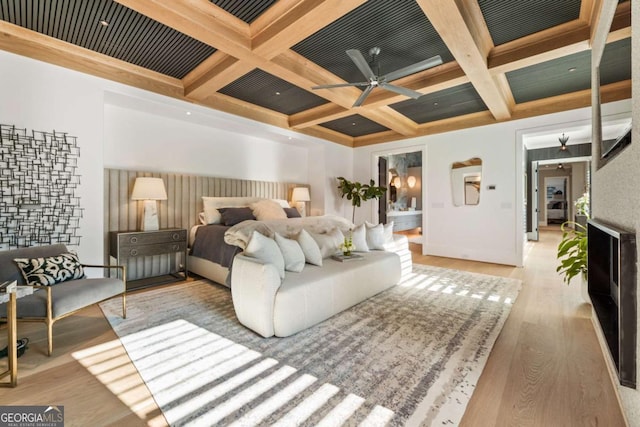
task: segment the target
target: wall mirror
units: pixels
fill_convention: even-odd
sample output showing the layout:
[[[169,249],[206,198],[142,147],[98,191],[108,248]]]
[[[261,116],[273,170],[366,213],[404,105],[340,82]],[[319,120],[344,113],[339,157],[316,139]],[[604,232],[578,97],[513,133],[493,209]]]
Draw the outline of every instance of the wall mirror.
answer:
[[[454,206],[475,205],[479,205],[482,171],[482,160],[475,157],[467,160],[453,163],[451,167],[452,198]]]

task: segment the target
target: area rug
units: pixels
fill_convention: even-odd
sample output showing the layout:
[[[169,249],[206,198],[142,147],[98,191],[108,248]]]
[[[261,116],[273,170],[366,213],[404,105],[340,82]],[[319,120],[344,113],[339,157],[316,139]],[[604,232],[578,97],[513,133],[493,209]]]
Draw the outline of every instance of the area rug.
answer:
[[[287,338],[263,338],[242,326],[236,319],[229,290],[204,279],[128,295],[128,319],[120,318],[121,303],[117,298],[100,305],[170,425],[282,425],[458,425],[494,343],[519,292],[521,281],[414,264],[413,271],[400,284],[341,313],[320,324]]]

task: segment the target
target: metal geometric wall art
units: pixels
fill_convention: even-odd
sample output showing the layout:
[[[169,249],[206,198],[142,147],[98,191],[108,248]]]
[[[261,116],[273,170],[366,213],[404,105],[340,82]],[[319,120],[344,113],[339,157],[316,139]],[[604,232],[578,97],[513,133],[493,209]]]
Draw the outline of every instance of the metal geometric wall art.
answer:
[[[29,131],[10,125],[0,125],[0,247],[7,249],[57,243],[73,246],[80,245],[79,223],[83,210],[76,192],[80,184],[80,176],[77,171],[80,151],[76,138],[60,132]]]

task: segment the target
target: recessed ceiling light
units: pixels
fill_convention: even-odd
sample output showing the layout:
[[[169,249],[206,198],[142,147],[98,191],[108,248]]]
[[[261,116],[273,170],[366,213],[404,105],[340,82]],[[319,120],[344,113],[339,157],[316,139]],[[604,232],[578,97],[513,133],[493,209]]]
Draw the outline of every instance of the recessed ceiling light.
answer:
[[[288,138],[288,140],[292,140],[293,139],[290,135]]]
[[[434,106],[438,106],[438,102],[434,102],[433,104]]]
[[[192,112],[188,111],[187,110],[186,115],[191,115],[191,113]]]
[[[352,126],[356,126],[356,123],[354,122],[352,122]]]
[[[276,90],[275,95],[277,95],[277,96],[281,95],[281,93],[277,91]]]
[[[576,67],[572,67],[568,69],[569,72],[573,72],[576,71]]]
[[[109,22],[108,21],[103,19],[104,20],[100,20],[99,23],[104,27],[105,27],[109,26]]]

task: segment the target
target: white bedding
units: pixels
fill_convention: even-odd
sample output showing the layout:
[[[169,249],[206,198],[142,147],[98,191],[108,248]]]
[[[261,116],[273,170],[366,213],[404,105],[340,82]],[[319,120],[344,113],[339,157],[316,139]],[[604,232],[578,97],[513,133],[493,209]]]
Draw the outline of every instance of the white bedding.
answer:
[[[226,231],[224,240],[228,244],[237,246],[244,250],[253,231],[255,230],[268,237],[273,238],[276,232],[285,237],[291,238],[299,233],[303,228],[314,233],[326,233],[337,227],[343,234],[354,228],[354,224],[342,217],[331,215],[325,215],[323,216],[317,216],[298,218],[291,218],[279,220],[253,221],[244,221],[231,227],[230,229]]]

